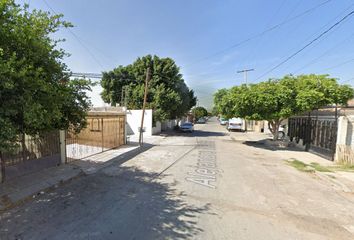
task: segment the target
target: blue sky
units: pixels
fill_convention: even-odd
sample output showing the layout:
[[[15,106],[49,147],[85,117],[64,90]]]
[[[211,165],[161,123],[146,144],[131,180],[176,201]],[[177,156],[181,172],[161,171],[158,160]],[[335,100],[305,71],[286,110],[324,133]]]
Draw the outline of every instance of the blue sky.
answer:
[[[343,82],[350,84],[354,83],[354,15],[345,21],[335,29],[288,62],[270,73],[263,76],[266,72],[306,44],[349,12],[354,10],[354,2],[350,0],[270,0],[250,0],[246,1],[232,0],[113,0],[70,0],[46,0],[55,12],[64,14],[64,18],[74,24],[73,32],[79,38],[83,45],[68,31],[62,28],[57,37],[65,38],[66,42],[61,46],[72,55],[65,60],[72,72],[98,72],[110,70],[117,66],[132,63],[137,57],[149,54],[173,58],[180,67],[188,86],[195,90],[200,105],[210,107],[212,103],[212,95],[217,89],[240,84],[244,82],[242,73],[237,75],[237,71],[246,68],[255,68],[249,75],[248,82],[257,82],[291,73],[295,74],[308,73],[327,73]],[[237,47],[230,47],[267,29],[288,20],[286,24],[251,40]],[[30,7],[51,11],[43,1],[23,0],[17,3],[29,3]],[[93,104],[100,107],[103,103],[99,96],[100,88],[96,86],[91,95]],[[325,4],[293,20],[294,17],[324,2]]]

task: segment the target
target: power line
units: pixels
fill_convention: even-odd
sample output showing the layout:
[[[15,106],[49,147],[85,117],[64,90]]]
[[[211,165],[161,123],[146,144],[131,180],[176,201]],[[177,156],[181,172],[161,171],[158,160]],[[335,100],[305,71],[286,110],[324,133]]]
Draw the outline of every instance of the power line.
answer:
[[[250,37],[221,50],[210,55],[200,59],[187,65],[188,66],[194,65],[195,64],[206,60],[221,54],[239,46],[240,46],[250,41],[276,29],[282,26],[283,25],[288,23],[311,12],[324,5],[332,1],[333,0],[327,0],[295,16],[277,24],[267,29],[266,29],[259,33],[255,34],[254,35]]]
[[[103,74],[102,73],[78,72],[67,72],[70,76],[71,77],[85,78],[94,79],[101,79],[103,78]],[[127,78],[122,79],[120,80],[129,81],[129,83],[139,83],[137,79]]]
[[[87,52],[98,65],[103,69],[104,69],[103,65],[101,63],[90,50],[82,41],[70,28],[66,28],[69,32]],[[50,6],[46,0],[44,0],[45,5],[55,14],[58,15],[54,9]]]
[[[321,34],[301,48],[281,62],[269,70],[264,73],[255,80],[258,80],[263,77],[269,73],[273,71],[282,65],[287,62],[294,57],[318,40],[330,31],[336,27],[352,15],[354,14],[354,11],[352,11],[347,14],[340,20],[338,21],[329,28],[323,32]]]
[[[305,65],[294,71],[293,74],[295,74],[304,69],[312,65],[317,62],[322,58],[332,51],[340,46],[345,42],[347,41],[354,36],[354,33],[347,38],[341,41],[335,45],[331,48],[326,51],[322,54]]]
[[[319,29],[319,31],[320,33],[326,29],[333,24],[331,23],[334,22],[343,17],[341,16],[344,14],[354,6],[353,2],[352,4],[351,4],[337,15],[332,19],[329,21],[323,26]],[[302,42],[300,46],[303,44],[307,43],[308,41],[317,36],[318,33],[317,32],[308,37]],[[326,36],[316,43],[311,46],[310,48],[312,48],[316,46],[321,42],[325,40],[329,35],[326,35]],[[272,64],[265,69],[270,68],[271,68],[273,64]],[[285,57],[286,57],[286,55],[281,58],[281,59]],[[297,48],[294,49],[294,50],[295,51]],[[292,74],[294,74],[293,72]]]
[[[244,66],[248,66],[247,65],[254,62],[253,60],[255,57],[260,46],[262,42],[264,42],[269,38],[264,39],[264,36],[262,39],[261,37],[259,41],[258,41],[256,46],[251,49],[251,54],[248,55],[245,61],[246,65]],[[285,3],[288,0],[283,0],[280,5],[275,12],[268,21],[266,25],[267,29],[268,28],[270,27],[273,20],[276,15],[278,15],[278,14],[283,7]],[[263,41],[262,40],[263,38]]]
[[[354,78],[350,78],[346,80],[341,82],[341,84],[343,84],[352,80],[354,80]]]
[[[301,1],[298,1],[292,9],[287,15],[284,20],[284,21],[289,19],[292,15],[297,9],[301,4],[303,0],[299,0]],[[288,36],[290,31],[294,31],[294,29],[297,29],[300,24],[299,21],[297,24],[290,29],[285,29],[287,30],[285,36]],[[260,61],[255,61],[256,54],[254,54],[253,59],[254,57],[254,61],[252,58],[252,61],[253,65],[257,66],[256,64]],[[272,39],[274,43],[274,39],[278,38],[280,36],[275,36],[277,37]],[[264,46],[263,47],[264,49]]]
[[[295,11],[301,2],[303,0],[299,0],[301,1],[297,2],[296,6],[290,11],[284,19],[284,21],[289,19],[290,17]],[[255,50],[253,56],[251,59],[252,59],[251,63],[254,65],[255,65],[260,61],[256,61],[256,57],[257,53]],[[297,28],[297,26],[300,24],[298,23],[297,22],[296,26],[292,27],[292,31]],[[275,39],[279,37],[277,34],[276,38],[274,38],[274,36],[273,37],[273,41],[274,43],[274,39]],[[288,33],[284,34],[287,36],[289,31],[286,32]],[[263,46],[263,48],[266,48],[266,46]],[[286,30],[288,30],[287,28]],[[268,36],[269,38],[269,35]]]
[[[70,74],[72,77],[76,77],[91,78],[101,79],[103,75],[100,73],[89,73],[85,72],[87,73],[83,72],[72,72]]]
[[[237,73],[243,73],[244,75],[244,79],[246,86],[248,83],[248,72],[253,71],[255,70],[253,69],[245,69],[237,71]]]
[[[354,61],[354,58],[347,60],[336,65],[331,67],[325,68],[324,71],[326,71],[339,67]]]
[[[285,19],[286,20],[294,13],[301,4],[303,0],[299,0],[296,4],[294,8],[289,12]]]
[[[351,34],[347,39],[344,40],[339,43],[337,43],[334,47],[328,50],[324,53],[310,62],[307,66],[305,65],[299,69],[296,70],[293,74],[311,65],[316,62],[327,54],[331,51],[337,47],[336,45],[339,45],[344,42],[352,36]],[[346,13],[347,11],[348,10],[354,6],[354,4],[352,4],[350,5],[338,14],[334,19],[333,17],[333,21],[335,21],[340,18],[342,14]],[[321,30],[324,29],[331,24],[332,20],[329,22],[321,28]],[[318,44],[313,45],[312,48],[316,46],[322,41],[326,38],[324,38],[320,41],[316,43]],[[313,34],[309,39],[312,39],[310,38],[317,35],[315,34]],[[329,35],[325,36],[328,37]],[[307,40],[304,42],[305,43]]]

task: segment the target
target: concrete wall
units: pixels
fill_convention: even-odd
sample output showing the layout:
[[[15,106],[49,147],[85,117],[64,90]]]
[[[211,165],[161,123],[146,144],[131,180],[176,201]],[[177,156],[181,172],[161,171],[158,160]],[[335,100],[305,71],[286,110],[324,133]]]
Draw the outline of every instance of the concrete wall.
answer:
[[[156,124],[156,126],[152,128],[152,133],[153,135],[158,134],[161,132],[161,122],[157,121]]]
[[[161,122],[157,121],[155,126],[152,126],[152,110],[148,110],[145,112],[144,123],[145,131],[144,135],[149,136],[156,134],[158,134],[162,131],[172,130],[177,124],[179,120],[166,120]],[[138,136],[138,127],[140,127],[141,121],[141,110],[128,110],[127,113],[127,135],[134,135]],[[179,123],[184,122],[182,119]]]
[[[177,125],[178,121],[179,120],[166,120],[162,122],[161,123],[161,131],[171,130]]]
[[[251,131],[258,132],[258,133],[262,132],[262,129],[264,129],[264,121],[247,120],[247,131]],[[243,128],[245,131],[245,122],[246,122],[243,118]]]
[[[127,130],[127,135],[133,135],[138,136],[139,134],[139,128],[141,124],[142,112],[142,110],[127,110],[126,113],[127,121],[126,132]],[[145,129],[144,136],[150,136],[153,134],[152,125],[153,113],[152,109],[146,109],[145,112],[144,121],[144,125],[143,125]]]
[[[335,162],[342,164],[345,164],[354,165],[354,130],[353,126],[354,122],[354,116],[340,116],[338,122],[337,142],[336,149],[335,158]]]

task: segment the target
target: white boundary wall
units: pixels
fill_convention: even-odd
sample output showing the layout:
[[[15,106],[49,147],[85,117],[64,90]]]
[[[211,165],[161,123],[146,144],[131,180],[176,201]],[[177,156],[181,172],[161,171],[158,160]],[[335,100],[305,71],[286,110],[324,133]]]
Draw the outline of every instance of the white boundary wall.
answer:
[[[157,121],[156,124],[156,126],[154,127],[152,127],[152,134],[155,135],[153,134],[157,134],[161,133],[161,122]]]
[[[178,121],[176,120],[166,120],[162,122],[161,125],[161,129],[162,131],[171,130],[176,126]]]
[[[142,110],[127,110],[126,113],[126,132],[127,136],[131,136],[133,135],[137,137],[139,136],[138,128],[139,129],[141,124]],[[144,136],[150,136],[155,134],[159,134],[161,131],[161,122],[156,122],[156,126],[154,128],[153,125],[153,110],[151,109],[147,109],[146,111],[145,109],[144,123],[145,133],[144,131]]]
[[[141,124],[142,112],[142,110],[127,110],[126,113],[127,125],[126,127],[127,135],[133,135],[138,136],[139,134],[139,128]],[[146,136],[151,136],[153,131],[152,130],[152,121],[153,113],[152,109],[147,109],[146,111],[145,109],[144,124],[145,131],[144,134]]]

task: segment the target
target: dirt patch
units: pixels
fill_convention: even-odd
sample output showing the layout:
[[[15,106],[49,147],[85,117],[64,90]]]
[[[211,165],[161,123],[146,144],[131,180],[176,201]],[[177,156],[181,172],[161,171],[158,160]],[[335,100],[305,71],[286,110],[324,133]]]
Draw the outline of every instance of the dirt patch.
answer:
[[[308,172],[312,173],[317,171],[320,172],[334,172],[328,168],[321,165],[317,163],[313,162],[309,164],[307,164],[303,162],[296,159],[292,159],[290,160],[286,160],[287,164],[295,168],[300,171],[304,172]]]
[[[282,212],[289,220],[295,224],[297,228],[310,232],[323,235],[331,239],[353,239],[354,235],[350,232],[344,227],[340,225],[336,222],[330,219],[317,217],[313,216],[296,214],[284,211]]]

